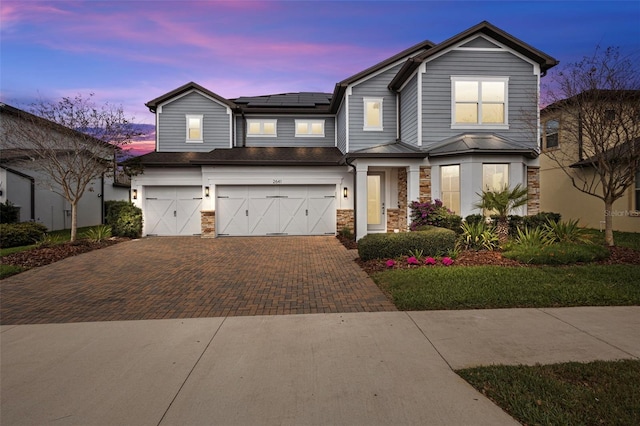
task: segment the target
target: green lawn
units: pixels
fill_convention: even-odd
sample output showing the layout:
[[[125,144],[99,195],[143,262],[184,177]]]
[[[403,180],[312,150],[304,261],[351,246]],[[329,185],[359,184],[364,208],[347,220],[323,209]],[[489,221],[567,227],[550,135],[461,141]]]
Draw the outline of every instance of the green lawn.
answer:
[[[640,251],[640,233],[626,232],[622,232],[614,231],[614,242],[616,246],[625,247]],[[604,244],[604,232],[594,229],[584,229],[588,236],[589,235],[591,240],[596,243]]]
[[[599,361],[585,364],[572,362],[563,364],[527,366],[495,366],[481,367],[456,371],[459,375],[492,400],[522,424],[539,425],[640,425],[640,360],[625,360],[623,361]]]
[[[413,269],[395,269],[373,274],[372,278],[382,290],[391,296],[394,303],[401,310],[473,309],[492,308],[580,306],[640,305],[640,267],[631,265],[581,265],[558,267],[545,266],[539,267],[501,267],[491,266],[425,267]]]

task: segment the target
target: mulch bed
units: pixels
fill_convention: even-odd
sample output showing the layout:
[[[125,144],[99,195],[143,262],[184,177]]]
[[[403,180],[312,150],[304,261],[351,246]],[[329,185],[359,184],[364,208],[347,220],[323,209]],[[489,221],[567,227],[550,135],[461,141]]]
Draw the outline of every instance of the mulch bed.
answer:
[[[69,257],[114,245],[120,242],[130,240],[127,238],[111,238],[100,242],[91,242],[87,240],[80,240],[47,247],[39,247],[31,250],[15,253],[2,257],[2,263],[7,265],[20,266],[24,268],[30,268],[42,266],[62,260]]]
[[[513,267],[527,267],[531,266],[508,258],[504,258],[499,251],[462,251],[454,261],[452,265],[463,266],[476,266],[483,265]],[[622,264],[640,265],[640,252],[629,248],[621,247],[609,247],[610,255],[607,259],[602,260],[594,263],[603,265]],[[356,262],[369,274],[389,269],[386,263],[386,259],[382,260],[375,260],[363,261],[358,258]],[[397,261],[393,268],[396,269],[410,269],[423,267],[421,265],[410,265],[406,262],[406,258]],[[357,249],[357,243],[353,240],[338,236],[338,238],[347,249]],[[443,266],[440,262],[437,267]]]

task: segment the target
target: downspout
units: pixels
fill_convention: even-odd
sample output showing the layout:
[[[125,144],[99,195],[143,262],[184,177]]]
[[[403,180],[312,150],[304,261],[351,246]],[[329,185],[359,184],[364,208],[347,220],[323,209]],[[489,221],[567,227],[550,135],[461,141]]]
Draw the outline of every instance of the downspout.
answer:
[[[99,196],[101,204],[101,224],[104,224],[105,212],[104,196],[105,182],[105,174],[103,173],[101,177],[101,188]],[[115,179],[115,171],[114,173],[114,181]]]

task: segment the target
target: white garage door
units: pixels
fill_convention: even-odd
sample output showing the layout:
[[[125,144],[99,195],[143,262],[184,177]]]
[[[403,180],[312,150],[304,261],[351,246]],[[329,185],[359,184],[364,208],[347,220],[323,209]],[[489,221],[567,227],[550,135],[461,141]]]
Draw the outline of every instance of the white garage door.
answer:
[[[145,187],[145,210],[144,224],[147,235],[174,236],[179,235],[192,235],[201,233],[201,220],[200,215],[202,200],[201,186],[169,187],[159,187]]]
[[[269,235],[334,235],[336,227],[335,185],[267,185],[263,186],[217,186],[216,228],[218,236]]]

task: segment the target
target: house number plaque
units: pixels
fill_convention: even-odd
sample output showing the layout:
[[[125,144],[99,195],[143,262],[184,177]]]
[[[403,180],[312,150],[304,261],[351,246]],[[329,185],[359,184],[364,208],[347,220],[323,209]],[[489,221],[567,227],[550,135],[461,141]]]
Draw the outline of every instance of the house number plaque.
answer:
[[[282,179],[273,179],[273,184],[282,184]]]

